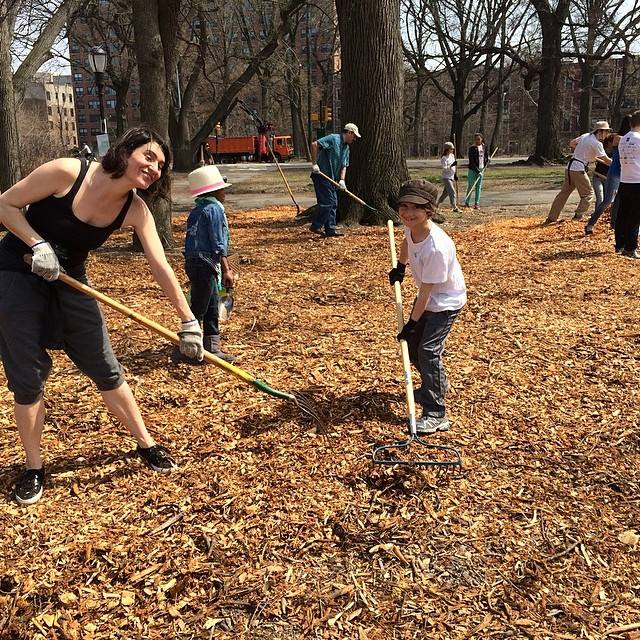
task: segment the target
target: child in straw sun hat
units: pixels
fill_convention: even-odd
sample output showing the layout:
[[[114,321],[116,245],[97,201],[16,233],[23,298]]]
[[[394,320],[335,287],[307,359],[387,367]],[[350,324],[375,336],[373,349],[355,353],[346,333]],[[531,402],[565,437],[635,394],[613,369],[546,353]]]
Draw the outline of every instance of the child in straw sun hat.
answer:
[[[221,350],[219,326],[219,301],[218,290],[221,283],[229,290],[233,288],[237,277],[228,263],[229,235],[228,222],[224,211],[225,190],[232,185],[224,180],[217,166],[202,166],[188,174],[190,191],[195,200],[195,205],[188,216],[185,244],[185,270],[191,285],[190,308],[203,329],[205,350],[228,362],[234,362],[235,358]],[[181,361],[197,364],[199,362],[182,357]]]

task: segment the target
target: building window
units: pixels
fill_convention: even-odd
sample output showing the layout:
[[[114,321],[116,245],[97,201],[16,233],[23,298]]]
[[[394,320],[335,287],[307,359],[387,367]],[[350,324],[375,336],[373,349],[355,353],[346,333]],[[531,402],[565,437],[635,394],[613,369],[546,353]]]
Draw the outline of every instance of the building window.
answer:
[[[49,121],[50,130],[51,129],[55,128],[54,127],[54,123],[51,121]]]
[[[62,100],[63,104],[66,103],[66,94],[64,93],[62,93]]]
[[[100,107],[100,105],[99,100],[89,100],[88,103],[88,108],[91,109],[99,109]]]
[[[49,91],[46,91],[46,97],[47,101],[51,101],[51,95]]]
[[[48,106],[50,107],[47,107],[48,115],[52,115],[52,107]]]
[[[72,108],[70,108],[70,115],[73,119],[74,115],[74,109]]]
[[[73,53],[78,53],[80,52],[80,48],[79,44],[75,43],[72,43],[70,46],[70,52]]]
[[[95,136],[101,134],[101,130],[98,128],[92,128],[91,130],[91,134]]]
[[[85,123],[86,121],[86,115],[84,114],[78,114],[77,119],[78,119],[78,123]]]
[[[115,109],[116,107],[116,100],[112,99],[106,101],[106,107],[111,109]]]
[[[63,108],[63,115],[66,116],[67,116],[67,108]]]
[[[82,82],[83,78],[83,77],[82,73],[74,73],[73,76],[73,80],[77,82]]]
[[[80,96],[84,95],[84,88],[80,86],[81,87],[75,87],[75,92],[76,96]]]
[[[78,132],[80,136],[86,136],[88,132],[88,129],[86,128],[79,128]]]

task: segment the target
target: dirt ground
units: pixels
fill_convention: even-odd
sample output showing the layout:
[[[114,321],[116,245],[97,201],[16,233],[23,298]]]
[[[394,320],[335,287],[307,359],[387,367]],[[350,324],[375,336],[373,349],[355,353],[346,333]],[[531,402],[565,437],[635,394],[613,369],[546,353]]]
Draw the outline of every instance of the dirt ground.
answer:
[[[468,284],[469,302],[449,338],[446,362],[452,388],[447,400],[453,429],[429,440],[456,446],[463,459],[462,471],[445,474],[422,468],[373,466],[372,444],[403,439],[406,426],[403,377],[397,348],[394,303],[387,280],[388,244],[386,228],[349,228],[344,239],[313,238],[287,208],[229,212],[240,279],[234,316],[222,326],[223,341],[240,366],[278,389],[311,394],[327,422],[323,427],[302,414],[293,403],[272,398],[214,368],[172,364],[168,344],[110,310],[105,311],[115,349],[154,435],[174,453],[180,468],[164,477],[147,470],[133,454],[134,443],[105,411],[94,388],[62,354],[57,354],[46,397],[48,415],[43,441],[49,476],[43,500],[27,509],[10,499],[11,483],[22,462],[7,390],[0,388],[0,638],[10,640],[75,639],[326,639],[638,638],[640,601],[639,521],[638,264],[614,255],[605,223],[586,239],[579,223],[539,227],[542,216],[501,218],[486,210],[483,225],[449,224]],[[177,319],[151,278],[143,257],[124,250],[129,239],[121,234],[91,259],[90,276],[96,288],[170,328],[177,329]],[[169,257],[185,285],[180,252]],[[176,239],[183,240],[184,218],[175,219]],[[413,445],[408,455],[418,460],[421,448]]]

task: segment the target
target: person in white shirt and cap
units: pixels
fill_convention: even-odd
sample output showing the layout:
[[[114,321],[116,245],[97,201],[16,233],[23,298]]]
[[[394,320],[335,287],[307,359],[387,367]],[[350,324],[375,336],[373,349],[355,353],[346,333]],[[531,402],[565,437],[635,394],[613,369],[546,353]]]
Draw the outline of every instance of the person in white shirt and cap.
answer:
[[[610,166],[612,160],[605,152],[603,142],[612,130],[607,121],[598,121],[594,124],[594,128],[590,133],[586,133],[570,141],[569,145],[573,152],[566,169],[563,185],[553,202],[549,213],[543,224],[550,224],[558,221],[559,216],[571,193],[577,188],[580,199],[573,218],[575,220],[580,220],[589,209],[593,198],[593,189],[587,173],[589,162],[598,161]]]
[[[330,134],[313,142],[311,146],[312,172],[311,177],[313,182],[317,200],[317,211],[311,224],[310,231],[326,237],[335,237],[345,235],[336,229],[336,219],[338,202],[336,187],[320,174],[321,172],[339,184],[340,190],[346,190],[346,171],[349,164],[350,149],[349,145],[361,137],[357,125],[352,123],[346,123],[341,134]]]

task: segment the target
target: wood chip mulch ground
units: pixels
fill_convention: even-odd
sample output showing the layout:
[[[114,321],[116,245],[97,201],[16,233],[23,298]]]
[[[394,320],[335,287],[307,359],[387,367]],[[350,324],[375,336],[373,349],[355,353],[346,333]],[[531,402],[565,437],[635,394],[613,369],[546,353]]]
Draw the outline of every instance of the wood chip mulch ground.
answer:
[[[452,387],[448,401],[452,430],[431,440],[456,445],[464,461],[459,473],[371,465],[372,444],[403,439],[406,426],[403,377],[395,336],[395,312],[387,275],[389,258],[386,228],[349,228],[347,237],[328,241],[310,235],[288,208],[229,213],[241,278],[233,317],[223,325],[223,342],[244,369],[280,390],[310,393],[327,421],[322,426],[300,413],[293,403],[274,399],[210,366],[194,368],[170,361],[171,346],[112,311],[105,311],[115,348],[151,430],[179,461],[179,470],[163,477],[145,468],[135,456],[133,441],[105,410],[96,391],[63,354],[57,354],[46,397],[48,414],[43,441],[49,476],[43,500],[26,509],[11,500],[11,483],[22,462],[9,392],[0,390],[0,639],[96,639],[315,638],[373,640],[399,638],[634,638],[640,630],[639,323],[639,265],[615,255],[604,223],[587,239],[579,222],[540,228],[541,217],[500,220],[453,232],[469,289],[469,302],[450,336],[446,361]],[[174,330],[178,321],[150,276],[144,257],[124,251],[129,237],[120,234],[91,260],[90,273],[95,288]],[[169,257],[185,285],[180,252]],[[177,242],[184,237],[184,218],[176,220]]]

